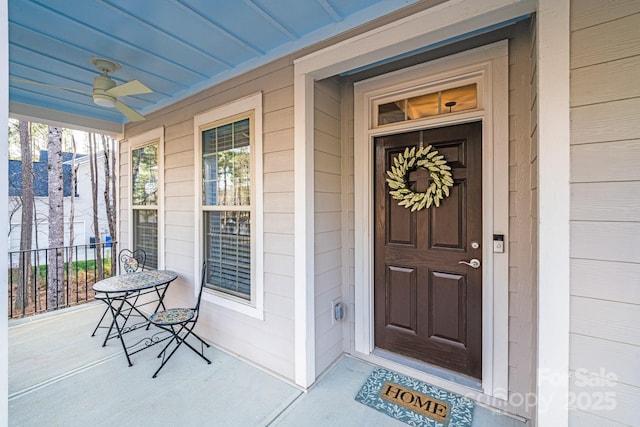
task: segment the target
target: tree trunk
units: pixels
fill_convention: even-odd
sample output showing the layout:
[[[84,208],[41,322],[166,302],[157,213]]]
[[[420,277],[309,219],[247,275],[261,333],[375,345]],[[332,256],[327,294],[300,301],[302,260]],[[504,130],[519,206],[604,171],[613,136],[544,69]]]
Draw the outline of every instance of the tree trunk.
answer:
[[[116,184],[116,174],[115,170],[116,164],[116,157],[115,142],[112,138],[102,135],[102,142],[104,154],[104,172],[105,186],[104,197],[110,236],[112,241],[111,254],[112,266],[111,274],[115,276],[117,262],[114,257],[117,252],[115,237],[117,234],[116,211],[117,213]]]
[[[21,150],[21,161],[22,188],[21,195],[22,199],[20,248],[18,285],[14,307],[19,310],[23,310],[29,303],[30,297],[30,281],[32,238],[34,204],[33,181],[34,181],[31,148],[31,141],[29,127],[29,123],[24,121],[20,121],[19,126]]]
[[[98,188],[97,177],[98,179],[97,170],[98,168],[96,146],[96,135],[90,132],[89,137],[89,157],[90,173],[92,188],[93,220],[93,227],[95,238],[95,250],[96,260],[97,276],[96,280],[100,280],[104,278],[102,259],[101,243],[98,216],[98,205],[97,196]]]
[[[76,178],[78,167],[76,164],[76,154],[77,148],[75,140],[72,134],[72,149],[71,172],[71,180],[70,178],[71,186],[70,202],[69,221],[69,250],[67,258],[67,282],[71,284],[73,276],[73,264],[74,260],[75,230],[74,224],[75,214],[75,198]]]
[[[63,250],[64,242],[64,221],[63,198],[64,191],[63,180],[62,130],[57,127],[49,126],[48,133],[48,198],[49,202],[48,253],[48,310],[54,310],[61,307],[64,303],[63,285],[64,277],[64,254]]]

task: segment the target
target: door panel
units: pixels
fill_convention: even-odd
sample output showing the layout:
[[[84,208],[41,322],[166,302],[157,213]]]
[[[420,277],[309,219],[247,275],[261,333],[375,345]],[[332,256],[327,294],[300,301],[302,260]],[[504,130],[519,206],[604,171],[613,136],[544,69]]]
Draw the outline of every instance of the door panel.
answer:
[[[482,330],[482,268],[475,269],[458,262],[475,258],[482,260],[482,170],[481,122],[379,137],[375,139],[375,269],[374,276],[375,346],[453,370],[477,378],[481,378]],[[406,148],[431,145],[443,155],[452,169],[454,184],[449,197],[441,201],[440,207],[433,207],[415,212],[400,206],[391,198],[386,181],[386,172],[393,163],[393,159]],[[410,187],[415,191],[424,191],[429,184],[429,176],[424,170],[418,170],[409,174]],[[474,241],[481,244],[475,250],[470,244]]]
[[[450,196],[446,199],[446,203],[441,203],[440,207],[436,208],[429,216],[429,248],[434,249],[455,249],[460,251],[464,250],[466,238],[466,225],[462,213],[466,211],[466,187],[464,182],[458,183],[454,182],[454,186],[450,190]]]
[[[430,278],[429,285],[429,300],[430,304],[428,312],[429,316],[428,322],[430,329],[428,333],[428,337],[437,337],[443,340],[464,345],[466,344],[466,309],[465,305],[466,297],[466,282],[464,276],[457,274],[452,274],[440,272],[432,272]]]
[[[404,329],[416,333],[417,325],[417,319],[416,315],[417,311],[415,294],[416,292],[416,270],[411,268],[405,268],[389,266],[387,272],[387,280],[395,285],[388,288],[386,297],[387,303],[387,319],[386,321],[388,325]]]

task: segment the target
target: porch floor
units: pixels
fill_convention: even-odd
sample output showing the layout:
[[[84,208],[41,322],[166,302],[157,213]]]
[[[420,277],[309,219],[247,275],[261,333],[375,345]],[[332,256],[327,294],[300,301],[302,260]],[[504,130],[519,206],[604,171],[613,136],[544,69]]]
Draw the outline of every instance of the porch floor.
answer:
[[[27,321],[9,322],[9,426],[53,426],[172,425],[195,426],[205,425],[236,426],[407,426],[355,401],[355,395],[374,367],[365,362],[345,356],[306,393],[287,383],[213,346],[205,351],[212,364],[208,365],[186,347],[179,350],[155,379],[150,378],[159,364],[157,347],[132,355],[133,367],[128,367],[119,343],[113,340],[102,348],[100,335],[89,336],[103,309],[103,305],[90,304],[82,308],[39,316]],[[526,424],[476,404],[473,426],[522,427]]]

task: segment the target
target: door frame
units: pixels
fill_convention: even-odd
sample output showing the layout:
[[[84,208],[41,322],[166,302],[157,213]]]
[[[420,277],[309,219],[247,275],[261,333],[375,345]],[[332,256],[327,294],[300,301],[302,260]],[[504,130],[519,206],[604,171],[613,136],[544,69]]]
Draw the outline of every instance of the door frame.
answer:
[[[354,162],[355,282],[355,351],[369,356],[374,348],[373,274],[374,264],[373,166],[374,156],[373,137],[406,131],[466,123],[480,120],[482,124],[483,152],[482,156],[483,196],[482,230],[483,265],[482,392],[505,401],[508,397],[508,304],[509,287],[508,278],[509,180],[508,40],[503,41],[359,82],[354,84],[354,158],[364,160]],[[463,84],[475,81],[478,85],[478,109],[470,111],[373,128],[373,105],[377,100],[423,87],[435,91],[453,84]],[[493,234],[505,235],[505,253],[493,254]]]

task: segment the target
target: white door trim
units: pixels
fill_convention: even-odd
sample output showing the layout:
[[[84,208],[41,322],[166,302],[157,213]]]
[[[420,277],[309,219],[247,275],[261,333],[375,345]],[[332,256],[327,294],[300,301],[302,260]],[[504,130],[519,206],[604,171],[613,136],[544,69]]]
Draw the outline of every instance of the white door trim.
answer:
[[[508,379],[508,248],[501,254],[493,254],[493,234],[503,234],[508,242],[508,43],[506,40],[466,52],[356,83],[354,90],[354,158],[361,159],[354,164],[355,220],[355,351],[369,355],[374,347],[373,274],[374,267],[373,170],[374,149],[372,141],[375,136],[431,127],[481,120],[483,124],[482,136],[483,140],[483,232],[483,326],[482,383],[483,393],[507,400]],[[379,98],[421,87],[437,89],[452,82],[476,82],[478,86],[478,110],[374,128],[372,124],[372,104]]]

